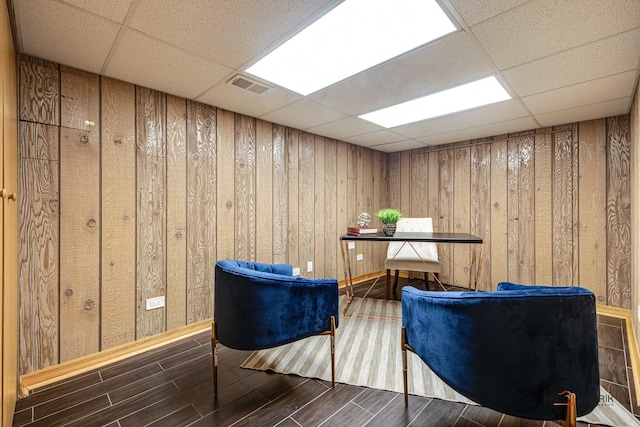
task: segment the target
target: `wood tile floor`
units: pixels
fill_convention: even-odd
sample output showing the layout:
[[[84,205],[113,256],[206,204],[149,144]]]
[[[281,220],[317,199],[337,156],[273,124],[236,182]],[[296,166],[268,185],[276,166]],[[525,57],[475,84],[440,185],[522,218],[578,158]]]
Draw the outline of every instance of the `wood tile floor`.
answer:
[[[148,426],[274,426],[289,427],[312,426],[415,426],[472,427],[553,426],[557,424],[513,418],[485,408],[413,396],[408,409],[404,407],[402,394],[341,384],[332,389],[329,383],[313,379],[241,369],[240,365],[250,353],[220,348],[219,397],[213,398],[210,333],[203,333],[82,375],[37,391],[17,403],[14,426],[83,426],[131,427]],[[633,391],[623,325],[617,319],[608,318],[599,320],[603,384],[619,401],[630,404]],[[384,294],[383,286],[378,285],[369,296],[381,298]],[[364,293],[368,286],[364,284],[356,287],[356,295]],[[634,406],[634,414],[640,413]]]

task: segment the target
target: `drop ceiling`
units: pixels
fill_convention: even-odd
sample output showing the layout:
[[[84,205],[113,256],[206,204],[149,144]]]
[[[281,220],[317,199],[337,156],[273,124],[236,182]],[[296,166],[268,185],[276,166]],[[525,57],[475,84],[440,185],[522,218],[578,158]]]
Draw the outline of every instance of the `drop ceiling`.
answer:
[[[341,2],[334,0],[13,0],[18,46],[20,52],[302,130],[387,152],[392,152],[628,113],[640,74],[640,0],[438,0],[460,30],[305,97],[252,76],[243,71],[282,42]],[[496,74],[514,99],[487,106],[388,129],[360,119],[359,115]],[[252,83],[238,82],[238,77]]]

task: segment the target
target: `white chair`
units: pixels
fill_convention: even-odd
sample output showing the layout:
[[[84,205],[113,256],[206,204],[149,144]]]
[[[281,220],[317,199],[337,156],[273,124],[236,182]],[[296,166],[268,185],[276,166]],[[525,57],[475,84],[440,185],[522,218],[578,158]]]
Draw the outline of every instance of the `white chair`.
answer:
[[[436,282],[442,286],[438,278],[440,267],[436,243],[430,242],[413,242],[393,241],[388,244],[387,257],[385,261],[386,277],[386,285],[387,299],[390,299],[390,271],[395,269],[395,276],[393,290],[395,292],[397,287],[399,271],[417,271],[424,272],[425,285],[428,290],[428,272],[432,273]],[[397,224],[396,232],[433,232],[433,225],[432,218],[401,218]]]

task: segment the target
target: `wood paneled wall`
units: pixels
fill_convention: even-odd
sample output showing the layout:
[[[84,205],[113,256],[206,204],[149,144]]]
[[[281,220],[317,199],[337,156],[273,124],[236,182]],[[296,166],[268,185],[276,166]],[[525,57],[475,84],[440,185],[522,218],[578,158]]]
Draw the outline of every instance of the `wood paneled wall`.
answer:
[[[20,370],[23,374],[212,317],[215,260],[219,258],[236,258],[269,262],[288,262],[299,268],[304,277],[343,277],[338,238],[362,211],[373,212],[386,202],[387,186],[381,177],[386,158],[383,153],[281,126],[177,97],[29,57],[20,58],[20,321]],[[357,273],[382,269],[383,250],[361,247],[351,253],[355,265],[355,252],[365,252],[365,259],[357,264]],[[146,298],[165,295],[166,307],[146,311]],[[313,261],[313,272],[307,272],[307,261]]]
[[[584,286],[593,290],[601,303],[628,308],[634,292],[630,280],[630,120],[624,116],[389,154],[322,137],[137,86],[24,56],[20,62],[20,370],[22,374],[212,317],[214,262],[222,258],[240,258],[265,262],[290,262],[308,277],[343,277],[338,238],[362,211],[373,213],[383,207],[397,207],[410,216],[433,216],[436,230],[474,233],[485,238],[479,289],[494,289],[498,281]],[[440,245],[443,281],[467,286],[472,253],[470,246]],[[383,269],[385,245],[360,244],[349,254],[357,276]],[[166,296],[165,308],[146,311],[146,298]],[[365,259],[356,263],[356,253],[363,253]],[[307,262],[313,261],[313,272],[307,273]]]
[[[469,232],[485,239],[479,286],[483,290],[494,289],[499,281],[560,286],[581,286],[594,290],[600,303],[629,309],[633,290],[631,286],[630,135],[629,116],[615,117],[423,149],[389,154],[389,203],[414,216],[432,216],[436,231]],[[441,280],[466,287],[469,278],[470,250],[463,245],[439,245],[439,257],[442,265]]]

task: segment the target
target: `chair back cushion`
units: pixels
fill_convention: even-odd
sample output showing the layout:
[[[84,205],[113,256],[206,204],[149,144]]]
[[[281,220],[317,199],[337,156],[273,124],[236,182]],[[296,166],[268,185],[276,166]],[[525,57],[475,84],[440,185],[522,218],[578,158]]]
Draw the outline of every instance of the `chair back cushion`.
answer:
[[[431,292],[405,286],[402,291],[402,314],[408,342],[422,360],[447,384],[476,403],[510,415],[525,418],[551,420],[563,418],[563,407],[553,404],[561,401],[558,393],[568,390],[576,394],[578,416],[583,415],[591,411],[599,402],[599,373],[596,311],[594,293],[581,287],[542,287],[517,285],[504,283],[494,292]]]
[[[330,329],[330,316],[334,316],[338,324],[338,283],[336,279],[313,279],[292,276],[292,266],[288,264],[268,264],[234,260],[221,260],[216,263],[215,276],[214,320],[216,324],[216,338],[224,345],[231,348],[243,350],[254,350],[274,347],[321,333]]]
[[[433,261],[438,262],[438,254],[436,244],[432,242],[413,242],[410,244],[403,242],[392,242],[388,244],[387,258],[402,261],[421,261]],[[396,232],[433,232],[433,227],[432,218],[400,218],[397,224]]]

